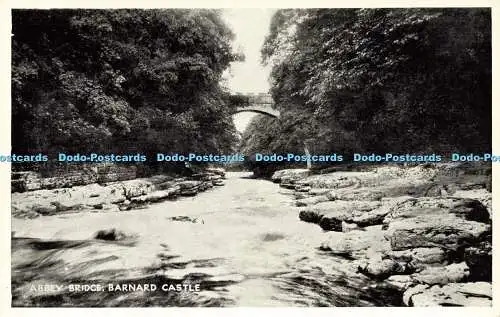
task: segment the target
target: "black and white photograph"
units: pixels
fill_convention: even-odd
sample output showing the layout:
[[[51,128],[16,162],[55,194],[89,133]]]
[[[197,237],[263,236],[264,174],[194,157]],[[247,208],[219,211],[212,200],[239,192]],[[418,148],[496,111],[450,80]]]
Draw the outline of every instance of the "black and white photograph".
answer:
[[[492,86],[492,7],[414,7],[288,8],[281,2],[282,8],[11,8],[10,153],[0,153],[0,165],[10,165],[10,243],[11,307],[492,307],[492,213],[492,168],[500,162],[500,153],[494,153]]]

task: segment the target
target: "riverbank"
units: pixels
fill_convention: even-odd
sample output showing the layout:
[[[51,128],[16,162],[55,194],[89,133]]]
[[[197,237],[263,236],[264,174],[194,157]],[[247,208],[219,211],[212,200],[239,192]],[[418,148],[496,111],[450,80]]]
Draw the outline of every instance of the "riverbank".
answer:
[[[122,212],[77,212],[32,218],[12,218],[12,283],[13,305],[17,307],[50,306],[114,307],[175,306],[313,306],[401,306],[402,302],[391,289],[367,289],[371,279],[350,269],[353,261],[317,249],[324,238],[321,228],[296,219],[300,208],[296,207],[290,190],[284,190],[272,182],[253,178],[250,172],[227,172],[224,186],[203,192],[194,197],[181,197]],[[181,284],[200,285],[201,292],[177,292],[109,291],[108,284],[130,284],[135,285],[156,284],[160,290],[163,284]],[[101,285],[103,292],[71,291],[70,287],[76,285]],[[38,287],[57,285],[62,287],[40,292]]]
[[[491,212],[491,167],[443,164],[410,167],[386,166],[375,167],[368,171],[354,172],[338,172],[312,176],[308,170],[285,170],[276,172],[272,179],[282,187],[293,190],[296,206],[301,207],[298,215],[301,220],[319,225],[324,231],[324,241],[316,247],[333,255],[349,258],[352,262],[351,269],[370,278],[372,288],[391,288],[400,293],[405,306],[490,306],[492,301],[491,277],[492,273]]]
[[[115,212],[141,208],[150,203],[160,202],[169,199],[171,200],[181,196],[193,196],[215,186],[224,186],[225,173],[223,169],[212,168],[188,177],[175,177],[167,175],[157,175],[152,177],[121,181],[110,182],[101,184],[96,183],[80,186],[75,186],[67,188],[45,189],[12,193],[12,216],[18,218],[35,218],[41,216],[80,212]]]

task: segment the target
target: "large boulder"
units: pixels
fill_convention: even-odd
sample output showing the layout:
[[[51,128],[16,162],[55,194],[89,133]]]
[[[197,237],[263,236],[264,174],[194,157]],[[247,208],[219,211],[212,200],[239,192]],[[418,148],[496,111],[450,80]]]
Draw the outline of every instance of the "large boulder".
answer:
[[[390,223],[386,235],[390,242],[392,250],[403,250],[412,248],[427,247],[438,247],[451,250],[456,250],[461,247],[477,244],[482,241],[484,237],[492,228],[488,225],[483,223],[472,221],[467,221],[454,216],[436,215],[423,216],[394,221]]]
[[[94,235],[93,238],[97,240],[114,241],[121,241],[128,238],[134,237],[137,235],[126,234],[125,232],[112,228],[110,229],[106,229],[97,231]]]
[[[396,218],[407,218],[430,215],[440,215],[451,214],[461,219],[481,222],[486,223],[490,222],[490,217],[487,208],[477,200],[465,198],[441,197],[421,197],[419,198],[407,199],[398,203],[397,205],[393,207],[393,211],[386,217],[385,222],[387,223]]]
[[[428,248],[419,248],[411,249],[400,251],[388,251],[382,256],[391,259],[400,263],[405,263],[409,266],[413,267],[415,270],[420,271],[425,268],[429,266],[439,266],[448,264],[448,251],[437,247],[432,247]]]
[[[492,203],[492,193],[490,192],[485,188],[480,188],[482,189],[464,190],[458,190],[453,193],[453,197],[474,199],[479,201],[485,206],[489,213],[491,219]]]
[[[307,169],[287,169],[283,170],[275,171],[271,178],[273,182],[278,183],[292,183],[304,178],[310,175],[311,172]]]
[[[387,215],[392,212],[399,202],[405,201],[412,198],[408,196],[400,196],[402,197],[388,198],[382,198],[378,203],[378,208],[374,208],[370,210],[362,210],[362,212],[355,212],[353,215],[352,221],[358,225],[363,227],[367,226],[378,225],[383,223]]]
[[[401,274],[405,272],[406,268],[402,265],[394,260],[388,259],[382,259],[378,257],[373,258],[375,259],[371,259],[364,264],[358,267],[358,271],[369,277],[380,280],[386,279],[388,277],[395,274]]]
[[[408,200],[398,203],[384,219],[384,228],[388,230],[386,236],[390,241],[393,250],[402,250],[423,247],[439,247],[444,249],[453,250],[463,247],[477,244],[485,239],[491,229],[489,214],[485,207],[477,200],[457,198],[442,198],[422,197]]]
[[[347,200],[354,201],[359,200],[378,201],[385,197],[389,197],[385,193],[386,191],[381,188],[369,187],[362,187],[360,188],[343,188],[329,191],[326,195],[329,200]]]
[[[469,269],[465,262],[455,263],[446,266],[440,267],[429,267],[420,272],[412,274],[411,277],[416,283],[432,285],[436,284],[443,285],[450,283],[462,282],[466,280],[469,275]]]
[[[361,230],[355,230],[344,233],[330,231],[326,235],[326,240],[321,244],[320,249],[344,256],[347,256],[354,259],[362,259],[366,260],[378,256],[383,252],[391,250],[388,242],[384,237],[383,233],[380,229],[381,226],[371,226]]]
[[[408,306],[422,307],[427,306],[460,306],[485,307],[492,306],[492,287],[491,283],[485,282],[476,282],[474,283],[451,283],[443,286],[437,285],[432,286],[418,285],[408,289],[404,294],[403,299],[404,303]]]
[[[351,223],[353,218],[364,213],[372,210],[381,206],[381,202],[369,201],[329,201],[325,202],[320,202],[303,210],[299,214],[299,218],[304,221],[316,223],[320,225],[324,230],[333,231],[342,231],[342,222],[346,221]],[[324,196],[314,196],[316,199]]]

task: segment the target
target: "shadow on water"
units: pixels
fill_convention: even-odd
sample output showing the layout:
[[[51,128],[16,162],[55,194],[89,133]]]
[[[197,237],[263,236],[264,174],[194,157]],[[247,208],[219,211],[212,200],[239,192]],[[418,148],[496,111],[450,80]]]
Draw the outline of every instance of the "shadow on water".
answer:
[[[241,276],[235,280],[228,276],[216,276],[201,272],[203,268],[213,268],[222,266],[227,261],[223,258],[215,258],[180,261],[179,255],[169,253],[169,246],[161,243],[162,251],[156,255],[160,263],[139,269],[131,274],[130,270],[106,266],[99,268],[101,264],[116,261],[118,257],[107,252],[91,251],[98,255],[91,259],[84,257],[67,259],[63,256],[64,252],[93,247],[108,246],[113,243],[120,247],[127,247],[133,244],[124,244],[119,241],[102,241],[96,240],[68,241],[62,240],[50,241],[28,238],[12,238],[13,261],[12,266],[12,307],[142,307],[154,306],[165,307],[171,306],[186,307],[204,306],[209,307],[234,306],[238,304],[227,287],[250,279],[268,281],[277,291],[271,295],[272,299],[284,306],[402,306],[401,294],[388,289],[365,287],[373,282],[362,276],[357,277],[347,276],[342,272],[325,273],[321,267],[302,267],[299,262],[285,272],[251,276]],[[87,285],[98,284],[103,286],[103,292],[80,292],[70,291],[67,287],[57,292],[38,292],[29,289],[34,285],[49,285],[59,285],[82,284]],[[142,291],[109,290],[109,284],[118,285],[156,285],[156,291]],[[194,285],[199,284],[201,292],[183,291],[162,291],[162,285],[177,285],[179,284]],[[260,237],[265,241],[277,241],[284,237],[279,234],[267,234]],[[174,278],[169,275],[172,270],[182,270],[182,275]],[[323,253],[319,256],[334,259],[332,255]],[[348,261],[342,258],[336,258],[332,265],[337,261]]]
[[[193,263],[195,268],[216,266],[223,260],[219,258],[198,260],[184,262],[170,262],[179,257],[175,255],[157,254],[163,263],[159,266],[142,268],[136,273],[137,277],[130,278],[130,271],[125,269],[99,269],[91,271],[100,264],[117,260],[117,256],[107,255],[88,261],[79,258],[79,263],[71,263],[71,268],[61,256],[62,252],[73,249],[79,249],[104,243],[96,240],[72,241],[44,241],[39,239],[25,238],[12,238],[12,249],[16,254],[12,264],[12,307],[122,307],[175,306],[182,307],[205,306],[230,306],[235,304],[232,300],[223,296],[214,296],[210,293],[224,292],[224,287],[236,282],[229,280],[212,279],[212,275],[193,272],[185,275],[181,278],[170,278],[163,274],[165,270],[176,268],[184,268]],[[109,284],[118,285],[151,285],[156,285],[156,290],[145,291],[138,289],[134,291],[126,290],[110,290]],[[72,291],[67,287],[71,285],[102,285],[102,291]],[[201,292],[178,290],[168,290],[168,285],[195,285],[199,283]],[[31,289],[40,285],[61,285],[66,286],[58,291],[48,292]],[[169,247],[163,244],[163,248],[167,251]],[[167,285],[166,289],[162,290],[162,285]]]
[[[363,278],[355,279],[353,277],[340,273],[334,275],[330,274],[326,274],[319,268],[311,270],[303,271],[299,273],[294,272],[280,276],[274,279],[281,291],[286,297],[279,299],[283,302],[289,302],[289,306],[340,307],[356,307],[379,306],[403,306],[401,294],[391,289],[371,288],[367,286],[372,282]]]

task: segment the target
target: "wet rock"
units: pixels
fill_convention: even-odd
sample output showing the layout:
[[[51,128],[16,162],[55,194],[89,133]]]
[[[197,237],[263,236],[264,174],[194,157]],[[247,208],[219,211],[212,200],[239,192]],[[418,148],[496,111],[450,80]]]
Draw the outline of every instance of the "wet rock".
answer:
[[[336,231],[343,232],[342,227],[343,219],[345,219],[350,215],[340,213],[336,215],[331,217],[324,217],[326,216],[321,217],[320,222],[319,220],[319,225],[323,230],[328,231]]]
[[[429,267],[418,273],[411,274],[412,279],[416,282],[423,284],[427,284],[432,285],[436,284],[443,285],[450,283],[453,283],[465,281],[469,275],[469,269],[465,262],[451,264],[443,267]]]
[[[397,262],[390,259],[381,259],[377,257],[374,259],[370,259],[366,265],[359,266],[358,271],[369,277],[380,280],[382,280],[390,276],[395,274],[399,274],[404,273],[405,269],[402,265]]]
[[[357,215],[364,213],[380,206],[380,202],[358,201],[328,201],[326,202],[320,202],[306,209],[299,214],[299,218],[302,220],[319,224],[324,230],[331,231],[342,231],[342,221],[352,222],[352,219]],[[313,198],[325,197],[323,196],[314,196]]]
[[[428,306],[470,306],[474,307],[483,306],[492,306],[492,288],[491,283],[485,282],[477,282],[473,283],[452,283],[442,286],[436,285],[429,287],[430,286],[418,285],[408,289],[404,294],[404,301],[407,306],[421,307]]]
[[[320,221],[322,217],[323,216],[314,211],[304,210],[303,210],[299,212],[299,219],[306,222],[310,222],[312,223],[319,224]]]
[[[114,228],[111,229],[101,230],[100,230],[94,235],[94,239],[100,240],[113,241],[121,241],[130,236],[121,231],[118,230]]]

